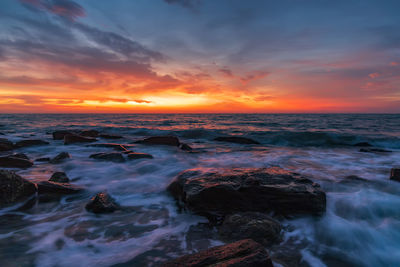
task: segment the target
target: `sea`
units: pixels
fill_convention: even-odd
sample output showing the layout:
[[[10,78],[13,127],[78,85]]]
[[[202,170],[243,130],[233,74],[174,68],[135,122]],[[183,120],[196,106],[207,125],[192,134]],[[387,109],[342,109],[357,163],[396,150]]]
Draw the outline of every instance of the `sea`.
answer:
[[[167,260],[222,244],[214,227],[209,225],[206,218],[179,208],[165,189],[177,174],[191,168],[267,167],[276,166],[302,174],[320,185],[327,195],[327,210],[319,217],[307,216],[279,219],[283,226],[282,243],[266,248],[277,266],[400,266],[400,183],[389,179],[391,168],[400,167],[400,114],[0,114],[0,136],[14,142],[25,139],[38,139],[49,141],[49,145],[22,148],[14,151],[24,153],[31,159],[54,156],[61,152],[68,152],[72,158],[60,164],[37,162],[31,168],[14,170],[22,177],[33,181],[48,180],[54,171],[64,171],[74,184],[86,188],[83,194],[65,196],[56,201],[37,202],[27,208],[24,202],[0,208],[0,266],[157,266]],[[93,147],[82,144],[64,145],[62,140],[53,140],[51,133],[56,130],[90,130],[124,136],[117,140],[99,140],[98,143],[130,144],[129,149],[153,155],[154,159],[143,159],[116,163],[93,160],[89,155],[100,152],[111,152],[111,148]],[[121,205],[130,207],[130,211],[107,214],[93,214],[84,209],[91,196],[105,190]],[[175,147],[138,145],[133,143],[146,137],[172,134],[193,148],[193,153]],[[260,145],[252,145],[218,142],[213,139],[220,136],[241,136],[257,140]],[[360,152],[360,143],[365,143],[388,152]]]

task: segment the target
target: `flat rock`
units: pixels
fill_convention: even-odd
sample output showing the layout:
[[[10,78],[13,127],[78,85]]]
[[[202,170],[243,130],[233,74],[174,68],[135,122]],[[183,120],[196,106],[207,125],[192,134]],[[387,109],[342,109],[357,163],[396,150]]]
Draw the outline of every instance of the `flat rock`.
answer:
[[[10,141],[9,140],[4,138],[0,138],[0,152],[3,151],[9,151],[14,149],[14,144]]]
[[[172,195],[189,209],[199,214],[208,216],[209,218],[217,218],[221,216],[238,212],[254,211],[259,212],[266,212],[273,211],[278,214],[286,215],[305,214],[309,214],[318,215],[324,212],[326,208],[326,195],[321,189],[319,185],[304,177],[296,173],[291,172],[278,167],[272,167],[270,168],[243,168],[221,169],[193,169],[182,172],[171,182],[167,189]]]
[[[85,208],[89,211],[95,213],[110,213],[120,209],[121,208],[119,204],[106,192],[100,192],[93,196],[90,201],[86,204]]]
[[[9,155],[11,156],[6,156],[0,157],[0,167],[11,168],[28,168],[32,166],[33,166],[33,162],[24,158],[18,157],[19,156]]]
[[[122,136],[113,134],[100,134],[99,136],[100,138],[109,139],[119,139],[123,138]]]
[[[64,136],[64,144],[67,145],[77,143],[84,143],[93,142],[97,141],[97,139],[89,137],[86,137],[75,134],[68,134]]]
[[[78,186],[65,183],[60,183],[49,181],[41,181],[37,183],[38,193],[41,194],[53,194],[60,195],[69,194],[73,194],[81,192],[84,189]]]
[[[174,136],[153,136],[155,137],[151,137],[141,140],[134,142],[137,143],[149,145],[163,145],[174,146],[178,147],[180,144],[180,142],[178,138]]]
[[[270,257],[262,245],[250,239],[247,239],[221,246],[214,247],[197,253],[183,256],[165,263],[160,266],[167,267],[195,267],[205,266],[226,267],[273,267],[273,265]]]
[[[280,240],[280,233],[282,228],[279,222],[275,220],[269,216],[265,214],[256,212],[243,212],[241,213],[236,213],[225,217],[223,222],[218,231],[223,240],[231,241],[243,240],[241,239],[250,238],[262,244],[266,245],[270,245],[274,243],[278,243]]]
[[[0,170],[0,205],[9,204],[23,199],[35,194],[36,190],[35,184],[25,179],[18,175],[14,171],[4,170]]]
[[[25,140],[22,140],[15,143],[15,147],[18,148],[34,146],[48,145],[50,143],[45,141],[36,139],[29,139]]]
[[[68,183],[69,181],[69,179],[65,172],[56,172],[54,173],[53,173],[50,179],[48,180],[52,182],[63,183]]]
[[[400,183],[400,168],[392,168],[390,174],[390,180],[392,180],[399,181]]]
[[[225,136],[223,137],[218,137],[214,139],[215,141],[226,142],[242,144],[260,144],[260,143],[252,139],[244,137],[232,136]]]
[[[65,160],[70,158],[70,154],[67,152],[62,152],[60,153],[52,159],[49,162],[53,164],[58,164],[64,161]]]
[[[127,154],[128,159],[134,160],[135,159],[142,159],[144,158],[153,159],[153,156],[149,154],[145,153],[137,153],[134,152]]]
[[[91,137],[94,138],[99,136],[99,132],[96,130],[86,130],[82,131],[78,134],[81,136],[87,137]]]
[[[90,158],[93,158],[99,160],[115,162],[124,162],[125,160],[125,159],[121,153],[117,152],[113,152],[109,153],[98,153],[90,155]]]

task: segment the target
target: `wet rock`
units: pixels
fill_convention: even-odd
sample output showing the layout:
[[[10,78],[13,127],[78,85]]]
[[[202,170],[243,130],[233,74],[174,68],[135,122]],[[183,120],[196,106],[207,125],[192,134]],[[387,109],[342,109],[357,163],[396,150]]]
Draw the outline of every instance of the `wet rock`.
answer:
[[[123,138],[122,136],[113,134],[100,134],[100,137],[106,139],[119,139]]]
[[[9,204],[28,197],[36,193],[36,188],[34,184],[18,175],[13,171],[4,170],[0,170],[0,205]]]
[[[52,133],[54,141],[55,140],[63,140],[66,135],[75,134],[78,132],[67,130],[59,130],[57,131],[56,131]]]
[[[13,150],[14,146],[12,142],[7,139],[3,138],[0,138],[0,152],[3,151],[8,151]]]
[[[362,148],[358,151],[360,152],[371,153],[389,153],[393,151],[377,148]]]
[[[153,136],[155,137],[151,137],[141,140],[134,142],[137,143],[149,145],[163,145],[174,146],[178,147],[180,144],[180,142],[178,138],[174,136]]]
[[[22,153],[15,153],[17,154],[13,154],[12,156],[18,158],[29,160],[30,160],[28,156],[26,154]]]
[[[82,131],[78,134],[81,136],[87,137],[91,137],[93,138],[98,137],[99,133],[98,131],[94,130],[84,130],[86,131]]]
[[[321,189],[319,185],[304,177],[296,173],[290,172],[278,167],[273,167],[269,168],[244,168],[222,169],[194,169],[185,171],[178,175],[167,188],[172,195],[189,209],[202,215],[206,215],[211,219],[236,212],[252,211],[261,212],[273,211],[278,214],[286,215],[305,214],[309,214],[318,215],[324,212],[326,208],[326,195]]]
[[[84,188],[74,185],[73,185],[66,183],[60,183],[49,181],[42,181],[37,183],[38,193],[41,194],[51,194],[60,195],[69,194],[73,194],[81,192]]]
[[[94,147],[98,147],[113,148],[114,150],[121,151],[128,151],[126,147],[124,145],[113,143],[104,143],[100,144],[92,144],[87,146]]]
[[[77,143],[84,143],[93,142],[97,141],[97,139],[88,137],[81,136],[76,134],[68,134],[64,136],[64,144],[67,145]]]
[[[188,145],[184,143],[181,143],[179,146],[180,149],[187,151],[192,151],[193,150],[192,147],[191,147]]]
[[[227,136],[225,137],[218,137],[214,139],[215,141],[226,142],[242,144],[260,144],[260,143],[252,139],[243,137],[233,136]]]
[[[50,143],[42,140],[30,139],[28,140],[22,140],[15,143],[15,147],[18,148],[34,146],[48,145]]]
[[[263,247],[258,243],[250,239],[247,239],[221,246],[214,247],[194,254],[186,255],[163,264],[162,267],[179,267],[184,266],[186,267],[203,266],[240,267],[238,266],[268,267],[272,267],[273,265],[270,257]]]
[[[100,192],[91,198],[91,200],[86,204],[85,208],[89,211],[95,213],[111,213],[121,208],[119,204],[115,202],[115,200],[106,192]]]
[[[48,180],[52,182],[63,183],[67,183],[69,182],[69,178],[67,176],[65,172],[57,172],[53,173],[50,179]]]
[[[34,161],[43,162],[49,162],[51,159],[48,157],[41,157],[43,158],[38,158]]]
[[[135,159],[142,159],[144,158],[153,159],[153,156],[149,154],[145,153],[132,153],[134,152],[127,154],[128,159],[134,160]]]
[[[279,222],[275,220],[268,215],[256,212],[245,212],[241,213],[237,213],[230,215],[226,216],[222,224],[219,228],[219,233],[223,240],[231,241],[235,241],[247,238],[250,238],[262,244],[266,245],[270,245],[274,243],[278,243],[280,240],[280,233],[282,228]]]
[[[53,164],[58,164],[69,158],[70,158],[70,154],[67,152],[62,152],[60,153],[52,159],[49,162]]]
[[[98,153],[90,155],[90,158],[93,158],[99,160],[115,162],[124,162],[125,160],[125,159],[121,153],[117,152],[114,152],[110,153]]]
[[[343,179],[338,182],[341,184],[351,184],[360,183],[364,183],[368,182],[368,180],[355,175],[350,175],[348,176],[347,176]]]
[[[400,168],[392,168],[391,171],[390,176],[390,180],[392,180],[399,181],[400,183]]]
[[[0,167],[11,168],[28,168],[32,166],[33,164],[31,161],[24,158],[13,156],[15,155],[9,155],[11,156],[6,156],[0,157]]]
[[[363,147],[372,147],[372,145],[370,143],[366,142],[360,142],[355,144],[352,146]]]

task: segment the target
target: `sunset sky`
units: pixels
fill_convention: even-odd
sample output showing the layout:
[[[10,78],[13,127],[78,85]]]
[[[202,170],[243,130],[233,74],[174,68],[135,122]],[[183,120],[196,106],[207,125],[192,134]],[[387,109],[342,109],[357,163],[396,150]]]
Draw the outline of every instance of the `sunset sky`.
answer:
[[[342,0],[176,0],[0,0],[0,112],[55,112],[304,112],[400,112],[400,1]]]

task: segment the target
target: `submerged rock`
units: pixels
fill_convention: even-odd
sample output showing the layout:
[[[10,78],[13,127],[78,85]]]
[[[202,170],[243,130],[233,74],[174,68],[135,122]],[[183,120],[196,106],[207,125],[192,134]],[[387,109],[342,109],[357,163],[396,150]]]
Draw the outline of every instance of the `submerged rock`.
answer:
[[[390,180],[392,180],[399,181],[400,183],[400,168],[392,168],[391,171],[390,176]]]
[[[174,146],[178,147],[180,144],[180,142],[178,138],[174,136],[153,136],[155,137],[151,137],[141,140],[134,142],[137,143],[149,145],[163,145]]]
[[[122,136],[113,134],[100,134],[99,137],[106,139],[119,139],[123,138]]]
[[[69,179],[65,172],[56,172],[54,173],[53,173],[50,179],[48,180],[52,182],[63,183],[68,183],[69,181]]]
[[[124,145],[113,143],[103,143],[99,144],[92,144],[87,146],[94,147],[98,147],[113,148],[114,150],[121,151],[128,151]]]
[[[30,139],[28,140],[23,140],[16,142],[15,147],[18,148],[34,146],[48,145],[50,143],[42,140]]]
[[[67,145],[77,143],[82,143],[93,142],[97,141],[97,139],[88,137],[81,136],[76,134],[68,134],[64,136],[64,144]]]
[[[49,162],[53,164],[58,164],[62,162],[66,159],[70,158],[70,154],[67,152],[62,152],[60,153],[52,159]]]
[[[57,194],[61,195],[68,194],[73,194],[81,192],[84,188],[74,185],[73,185],[66,183],[61,183],[49,181],[42,181],[37,183],[38,193],[41,194],[53,194],[57,195]]]
[[[17,154],[13,154],[12,156],[18,158],[29,160],[30,160],[28,156],[26,154],[22,153],[15,153]]]
[[[127,154],[128,159],[134,160],[135,159],[140,159],[144,158],[153,159],[153,156],[149,154],[145,153],[136,153],[132,152],[132,153]]]
[[[257,267],[272,267],[273,265],[270,256],[260,244],[250,239],[247,239],[221,246],[214,247],[197,253],[183,256],[165,263],[161,266],[166,267],[179,267],[184,266],[186,267],[203,266],[240,267],[250,266]]]
[[[352,146],[363,147],[372,147],[372,145],[370,143],[366,142],[360,142],[355,144]]]
[[[218,137],[214,139],[215,141],[226,142],[242,144],[260,144],[260,143],[252,139],[244,137],[234,136],[227,136],[225,137]]]
[[[0,157],[0,167],[11,168],[28,168],[32,166],[33,166],[33,162],[32,162],[29,160],[21,157],[17,155],[18,156],[12,155],[8,155],[10,156],[6,156]]]
[[[193,150],[192,147],[191,147],[188,145],[184,143],[180,143],[179,148],[186,151],[192,151]]]
[[[280,240],[280,233],[282,228],[279,222],[275,220],[268,215],[256,212],[245,212],[241,213],[238,213],[226,216],[222,224],[219,228],[219,233],[221,237],[225,240],[229,241],[233,241],[240,240],[246,238],[250,238],[265,245],[270,245],[274,243],[278,243]]]
[[[94,137],[92,138],[98,137],[99,133],[97,130],[84,130],[86,131],[82,131],[78,134],[81,136],[88,137]]]
[[[121,162],[124,162],[125,160],[125,159],[121,153],[117,152],[113,152],[109,153],[97,153],[90,155],[90,158],[93,158],[99,160],[117,162],[117,163]]]
[[[91,200],[86,204],[85,208],[89,211],[95,213],[110,213],[120,209],[121,208],[119,204],[106,192],[100,192],[91,198]]]
[[[185,171],[178,175],[167,188],[170,193],[177,199],[184,203],[186,207],[193,211],[211,218],[242,211],[251,211],[264,212],[273,211],[278,214],[286,215],[303,214],[309,214],[318,215],[324,212],[326,208],[326,195],[321,189],[319,185],[304,177],[296,173],[290,172],[278,167],[272,167],[270,168],[244,168],[222,169],[212,169],[208,170],[194,169]]]
[[[358,151],[360,152],[373,153],[389,153],[393,151],[377,148],[362,148]]]
[[[43,162],[47,162],[51,160],[49,157],[41,157],[43,158],[38,158],[34,161]]]
[[[36,189],[35,184],[27,180],[18,175],[14,171],[4,170],[0,170],[0,205],[9,204],[28,197],[36,193]]]
[[[14,146],[12,142],[7,139],[3,138],[0,138],[0,152],[3,151],[8,151],[13,150]]]

